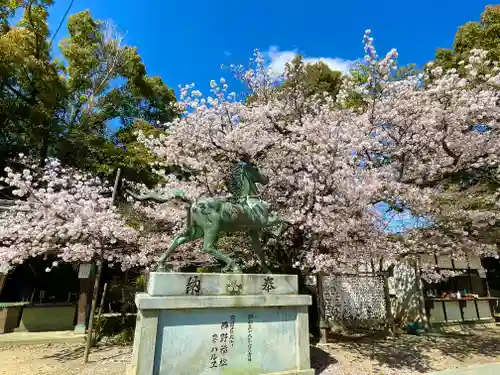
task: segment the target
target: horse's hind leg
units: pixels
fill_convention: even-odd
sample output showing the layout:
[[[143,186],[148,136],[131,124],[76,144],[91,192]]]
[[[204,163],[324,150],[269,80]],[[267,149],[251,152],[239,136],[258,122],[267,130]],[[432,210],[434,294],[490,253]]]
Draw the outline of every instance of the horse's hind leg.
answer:
[[[254,231],[249,231],[249,236],[251,240],[251,244],[254,251],[257,255],[259,257],[262,268],[263,269],[265,273],[271,273],[270,269],[267,267],[266,262],[266,258],[261,246],[258,232]]]
[[[166,262],[170,256],[176,249],[179,246],[185,243],[190,242],[194,240],[202,237],[203,233],[202,229],[196,228],[192,228],[177,236],[174,239],[166,252],[162,254],[162,255],[158,262],[157,272],[162,272],[166,271]]]
[[[204,229],[204,240],[203,251],[213,256],[217,259],[225,263],[227,267],[231,267],[233,272],[241,272],[239,266],[230,258],[226,255],[216,250],[214,245],[215,245],[219,232],[218,228],[214,226],[210,228]]]

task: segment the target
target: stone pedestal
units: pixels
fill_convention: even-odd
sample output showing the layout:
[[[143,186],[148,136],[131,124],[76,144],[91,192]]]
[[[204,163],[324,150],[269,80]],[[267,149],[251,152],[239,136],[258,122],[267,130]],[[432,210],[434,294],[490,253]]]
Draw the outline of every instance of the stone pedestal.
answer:
[[[136,295],[138,311],[132,360],[126,375],[209,375],[213,374],[258,375],[270,374],[293,375],[315,375],[310,366],[308,318],[308,307],[311,303],[311,296],[298,294],[298,276],[284,275],[173,273],[151,273],[148,285],[148,292]]]

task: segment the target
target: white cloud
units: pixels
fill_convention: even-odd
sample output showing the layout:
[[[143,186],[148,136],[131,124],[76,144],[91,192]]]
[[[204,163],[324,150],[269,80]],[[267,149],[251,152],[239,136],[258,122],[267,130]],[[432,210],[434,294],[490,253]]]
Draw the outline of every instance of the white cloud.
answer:
[[[224,54],[227,58],[228,57],[232,56],[232,53],[230,51],[226,50],[224,50]]]
[[[285,64],[290,61],[299,54],[297,50],[280,51],[278,46],[271,46],[264,56],[268,61],[270,67],[277,75],[283,73],[285,68]],[[312,57],[304,56],[305,63],[312,63],[323,62],[331,69],[335,71],[340,71],[347,74],[352,65],[356,61],[347,60],[335,57]]]

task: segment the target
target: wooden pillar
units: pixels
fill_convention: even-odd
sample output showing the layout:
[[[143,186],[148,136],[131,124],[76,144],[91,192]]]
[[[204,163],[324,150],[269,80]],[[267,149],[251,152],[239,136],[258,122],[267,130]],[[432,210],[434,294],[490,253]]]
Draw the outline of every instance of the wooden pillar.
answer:
[[[418,300],[419,313],[422,323],[423,327],[427,332],[430,328],[425,305],[425,297],[423,288],[423,284],[421,276],[421,265],[420,256],[417,255],[414,264],[415,279],[416,287],[416,292]]]
[[[0,294],[1,296],[2,292],[7,280],[7,274],[0,273]]]
[[[497,302],[497,300],[495,300],[491,299],[490,301],[489,299],[489,304],[492,317],[494,318],[496,313],[496,309],[495,302]],[[485,277],[484,280],[484,284],[486,291],[486,295],[488,298],[491,297],[490,289],[487,277]],[[480,280],[482,280],[480,270],[478,270]],[[478,310],[477,301],[475,301],[476,307],[477,312]],[[478,315],[479,317],[479,313],[478,311]],[[484,272],[486,271],[481,271]]]
[[[485,284],[486,294],[487,297],[491,297],[490,289],[487,277],[485,277],[484,280]],[[480,274],[480,278],[481,280],[481,276]],[[0,289],[1,291],[1,287]]]
[[[94,279],[91,275],[88,265],[80,265],[80,269],[78,274],[80,286],[79,292],[79,296],[77,310],[77,320],[75,328],[75,333],[85,333],[88,324],[90,307],[93,291],[93,283]]]
[[[320,334],[319,343],[323,344],[327,344],[327,340],[328,326],[325,320],[325,308],[323,286],[323,276],[324,276],[323,272],[318,272],[316,276],[317,301],[319,317],[319,328]]]

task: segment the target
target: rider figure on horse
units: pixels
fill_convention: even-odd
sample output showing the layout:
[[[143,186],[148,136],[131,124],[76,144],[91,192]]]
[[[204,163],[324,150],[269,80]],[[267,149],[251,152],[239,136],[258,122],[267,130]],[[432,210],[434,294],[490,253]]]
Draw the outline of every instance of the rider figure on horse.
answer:
[[[257,207],[264,203],[260,198],[259,192],[256,185],[243,186],[245,179],[243,175],[250,168],[263,179],[262,183],[267,183],[268,180],[265,176],[261,175],[258,169],[252,162],[249,154],[245,153],[240,157],[240,161],[236,163],[232,169],[227,188],[231,195],[229,199],[253,211]],[[244,190],[247,194],[241,194]]]

